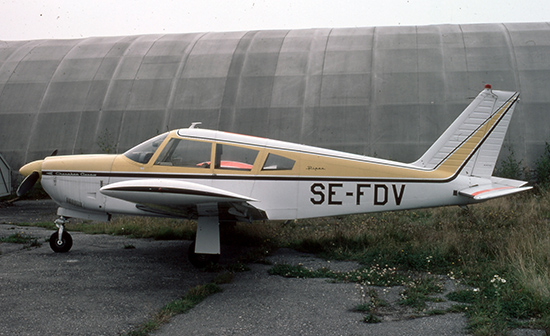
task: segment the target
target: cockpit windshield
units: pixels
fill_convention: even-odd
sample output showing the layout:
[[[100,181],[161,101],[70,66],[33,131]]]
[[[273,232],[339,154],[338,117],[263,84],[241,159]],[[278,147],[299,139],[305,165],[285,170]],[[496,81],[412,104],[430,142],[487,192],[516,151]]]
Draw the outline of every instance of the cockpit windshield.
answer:
[[[164,140],[168,134],[168,133],[161,134],[138,145],[125,152],[124,155],[128,158],[138,163],[144,164],[148,163],[151,158],[160,145]]]

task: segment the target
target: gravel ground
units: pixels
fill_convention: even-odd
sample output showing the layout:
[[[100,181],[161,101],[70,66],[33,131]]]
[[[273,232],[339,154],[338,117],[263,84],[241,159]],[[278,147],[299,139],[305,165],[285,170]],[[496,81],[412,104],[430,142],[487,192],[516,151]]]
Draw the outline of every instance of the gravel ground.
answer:
[[[45,240],[53,232],[41,228],[20,226],[16,224],[55,220],[55,205],[51,200],[39,201],[20,201],[11,206],[0,206],[0,238],[18,233],[36,238],[41,247],[28,247],[18,244],[0,243],[0,307],[0,335],[121,335],[145,321],[167,303],[181,297],[190,287],[211,281],[216,274],[196,270],[188,262],[185,253],[190,241],[156,241],[104,235],[88,235],[72,231],[74,243],[72,251],[64,254],[53,253]],[[402,287],[375,288],[379,297],[389,303],[381,312],[382,322],[375,324],[362,323],[363,314],[352,310],[362,301],[361,288],[354,284],[329,282],[324,279],[292,279],[268,275],[267,271],[271,266],[253,264],[250,271],[236,274],[233,283],[222,285],[223,291],[209,297],[185,315],[176,316],[153,335],[466,335],[466,318],[461,314],[451,314],[413,318],[418,315],[397,304]],[[311,268],[326,267],[343,272],[359,266],[352,262],[328,262],[309,255],[282,248],[269,258],[274,263],[301,264]],[[239,249],[224,247],[226,253],[220,263],[229,263],[236,258]],[[545,335],[542,331],[514,330],[513,335]],[[445,286],[447,291],[454,289],[455,284],[447,279]]]
[[[181,335],[181,330],[186,330],[186,335],[369,335],[465,335],[466,319],[462,314],[451,314],[413,319],[414,314],[398,306],[399,295],[394,295],[403,288],[379,289],[380,298],[388,302],[389,306],[396,308],[394,313],[385,315],[382,323],[370,324],[362,322],[363,314],[353,309],[363,302],[359,285],[347,283],[332,283],[324,279],[296,279],[268,275],[267,270],[272,266],[260,265],[252,265],[251,271],[238,274],[231,284],[224,285],[223,292],[210,297],[185,315],[179,315],[154,335]],[[323,267],[344,271],[358,267],[354,263],[344,262],[328,262],[291,250],[281,249],[272,257],[271,261],[305,266],[314,268]]]

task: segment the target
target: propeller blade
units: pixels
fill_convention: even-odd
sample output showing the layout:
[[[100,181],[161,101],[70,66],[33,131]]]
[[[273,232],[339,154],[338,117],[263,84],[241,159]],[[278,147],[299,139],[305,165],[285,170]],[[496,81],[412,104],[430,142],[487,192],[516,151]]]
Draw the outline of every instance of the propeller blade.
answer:
[[[24,195],[29,192],[36,183],[40,177],[40,173],[38,171],[34,171],[34,172],[27,176],[19,186],[16,192],[17,196],[20,197]]]

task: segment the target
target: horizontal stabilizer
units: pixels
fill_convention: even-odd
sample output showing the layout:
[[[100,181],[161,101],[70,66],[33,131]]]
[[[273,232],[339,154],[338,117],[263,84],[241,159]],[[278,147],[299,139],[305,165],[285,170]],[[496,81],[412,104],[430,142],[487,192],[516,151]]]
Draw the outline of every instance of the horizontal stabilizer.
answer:
[[[462,190],[458,192],[459,195],[468,197],[473,199],[477,201],[482,201],[491,199],[516,193],[528,190],[532,188],[532,186],[523,186],[528,182],[507,179],[499,178],[492,178],[491,183],[480,185],[475,186]]]

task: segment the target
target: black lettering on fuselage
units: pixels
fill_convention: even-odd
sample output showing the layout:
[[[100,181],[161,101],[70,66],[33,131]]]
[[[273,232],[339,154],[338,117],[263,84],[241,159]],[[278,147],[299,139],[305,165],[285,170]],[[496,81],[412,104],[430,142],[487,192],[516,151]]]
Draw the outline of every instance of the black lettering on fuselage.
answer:
[[[374,189],[374,205],[385,205],[388,201],[388,188],[386,185],[380,184],[375,184]]]
[[[320,197],[317,199],[312,197],[310,200],[312,204],[317,205],[323,204],[325,200],[325,196],[323,191],[325,188],[323,184],[321,183],[314,183],[316,184],[312,184],[310,189],[311,189],[312,194]]]
[[[355,205],[359,206],[366,203],[370,203],[375,206],[385,206],[393,196],[395,205],[400,206],[404,197],[406,184],[399,185],[395,184],[391,184],[391,191],[390,184],[383,184],[381,183],[372,185],[367,183],[358,183],[354,185],[339,183],[313,183],[310,187],[310,191],[313,196],[309,199],[313,205],[321,205],[325,204],[339,206],[355,201]]]
[[[343,187],[343,184],[335,184],[329,183],[328,203],[330,205],[341,205],[342,203],[342,201],[338,201],[333,199],[333,196],[336,195],[334,188],[339,188]]]
[[[372,186],[369,184],[357,184],[356,189],[356,205],[360,205],[361,203],[361,196],[365,195],[364,194],[364,192],[362,190],[362,188],[369,188]]]
[[[403,186],[402,184],[399,193],[397,190],[397,186],[394,184],[392,184],[392,188],[394,195],[396,205],[398,206],[400,205],[404,194],[405,187],[404,183]]]

